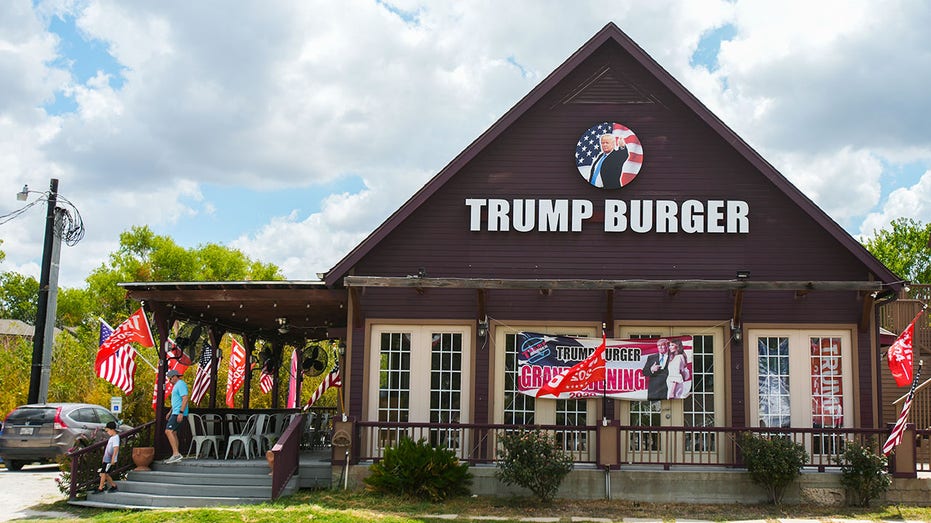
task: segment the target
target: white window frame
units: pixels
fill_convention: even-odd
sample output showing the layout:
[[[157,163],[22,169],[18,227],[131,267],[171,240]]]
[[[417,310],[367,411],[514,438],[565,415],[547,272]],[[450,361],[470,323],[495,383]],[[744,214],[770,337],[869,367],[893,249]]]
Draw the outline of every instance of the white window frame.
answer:
[[[747,328],[747,364],[749,417],[748,424],[756,427],[759,423],[759,375],[758,338],[763,337],[784,337],[789,339],[789,368],[790,428],[812,428],[812,402],[810,356],[810,338],[815,337],[841,338],[841,354],[843,427],[849,428],[854,426],[855,404],[853,356],[853,333],[849,329],[827,328],[809,328],[791,329],[769,328]]]

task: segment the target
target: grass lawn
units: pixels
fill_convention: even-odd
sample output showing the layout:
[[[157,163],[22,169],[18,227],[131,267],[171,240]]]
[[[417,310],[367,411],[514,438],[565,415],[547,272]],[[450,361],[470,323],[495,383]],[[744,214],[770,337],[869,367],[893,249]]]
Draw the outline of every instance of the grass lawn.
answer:
[[[216,521],[273,522],[293,520],[309,520],[328,523],[370,521],[393,523],[432,521],[469,521],[472,516],[498,516],[514,522],[527,517],[558,517],[566,523],[573,516],[605,518],[620,522],[623,518],[643,518],[671,520],[776,520],[782,518],[831,520],[830,519],[931,521],[931,507],[906,507],[888,506],[866,509],[847,507],[831,507],[808,505],[719,505],[661,504],[598,500],[557,500],[550,505],[541,505],[535,498],[475,497],[459,498],[436,504],[360,492],[302,490],[291,497],[267,504],[216,508],[188,509],[166,509],[143,511],[116,511],[73,507],[63,502],[33,507],[34,510],[72,513],[73,518],[58,521],[82,521],[150,523],[169,521],[176,522],[212,522]],[[458,519],[439,519],[426,516],[456,513]]]

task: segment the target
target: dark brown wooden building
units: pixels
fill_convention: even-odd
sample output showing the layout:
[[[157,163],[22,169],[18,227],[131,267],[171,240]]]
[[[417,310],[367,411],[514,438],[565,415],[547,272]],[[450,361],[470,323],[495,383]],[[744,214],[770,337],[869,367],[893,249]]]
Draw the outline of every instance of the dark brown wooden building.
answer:
[[[324,276],[325,288],[279,285],[250,291],[250,285],[179,288],[144,284],[129,284],[130,295],[153,304],[165,332],[168,319],[183,316],[246,335],[246,341],[277,336],[274,320],[287,317],[320,336],[343,338],[347,346],[342,368],[347,419],[356,423],[353,454],[358,460],[376,456],[401,431],[428,435],[434,442],[457,448],[464,459],[487,459],[494,454],[489,426],[537,425],[583,436],[562,439],[580,462],[688,462],[685,452],[705,453],[701,463],[731,463],[734,452],[715,442],[717,428],[865,429],[883,427],[878,315],[901,287],[898,279],[614,25],[610,23],[528,94]],[[603,323],[612,339],[693,335],[693,380],[691,396],[680,400],[541,399],[517,391],[516,336],[521,330],[598,337]],[[616,457],[605,457],[592,441],[598,426],[621,427]],[[811,452],[832,450],[808,434],[803,439]],[[194,307],[194,291],[207,300]]]
[[[614,25],[610,23],[542,82],[325,275],[326,286],[348,288],[347,414],[366,422],[452,422],[486,424],[594,425],[606,418],[622,425],[823,427],[817,404],[832,403],[832,423],[846,428],[880,426],[878,304],[899,288],[898,279]],[[514,336],[520,330],[599,336],[603,321],[611,338],[689,334],[695,336],[695,389],[688,399],[663,402],[536,399],[516,393]],[[597,158],[585,158],[587,138],[596,154],[602,129],[618,129],[628,151],[623,171],[637,175],[620,188],[586,178]],[[831,347],[836,385],[827,391],[815,386],[825,355],[815,347]]]

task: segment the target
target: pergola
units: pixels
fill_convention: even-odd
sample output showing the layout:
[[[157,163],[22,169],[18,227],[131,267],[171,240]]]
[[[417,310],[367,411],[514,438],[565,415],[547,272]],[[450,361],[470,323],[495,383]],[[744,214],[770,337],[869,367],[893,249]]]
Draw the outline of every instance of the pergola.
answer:
[[[293,281],[264,281],[259,282],[151,282],[121,283],[129,298],[143,302],[145,309],[154,314],[154,321],[161,345],[158,350],[160,362],[158,371],[159,397],[163,397],[164,376],[167,371],[166,344],[172,324],[176,321],[200,324],[207,329],[211,345],[216,347],[225,333],[241,334],[247,355],[245,382],[243,390],[243,405],[248,408],[252,367],[257,339],[271,344],[273,361],[279,369],[284,345],[290,345],[300,350],[308,341],[334,339],[345,340],[347,316],[346,311],[348,295],[346,289],[329,289],[321,282]],[[159,431],[163,428],[165,411],[162,402],[158,402],[156,417]],[[210,392],[209,408],[215,408],[217,380],[214,375]],[[273,392],[273,407],[277,408],[279,382],[275,380]]]

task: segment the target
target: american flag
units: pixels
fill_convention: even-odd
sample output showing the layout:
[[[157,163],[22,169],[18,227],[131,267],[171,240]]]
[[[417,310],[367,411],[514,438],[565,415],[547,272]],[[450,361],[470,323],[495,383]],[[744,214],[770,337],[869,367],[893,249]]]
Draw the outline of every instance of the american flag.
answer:
[[[176,370],[183,375],[189,365],[184,364],[180,358],[169,357],[167,360],[168,368],[167,370]],[[165,398],[169,398],[173,387],[173,385],[170,380],[165,380],[164,390]],[[156,410],[157,402],[157,374],[156,376],[156,382],[153,389],[152,400],[152,408]],[[165,352],[171,352],[179,350],[173,340],[168,338],[169,349]]]
[[[154,342],[144,310],[142,306],[115,329],[111,329],[111,334],[101,344],[95,360],[95,368],[98,372],[104,361],[110,358],[115,352],[131,342],[135,342],[145,347],[154,347]]]
[[[200,358],[198,362],[198,367],[191,392],[191,402],[198,405],[212,384],[213,350],[209,343],[204,343]]]
[[[309,401],[305,408],[311,407],[324,393],[329,387],[341,387],[342,384],[338,358],[333,369],[325,376],[323,380],[311,396]]]
[[[260,379],[260,387],[263,393],[267,394],[273,389],[274,379],[271,373],[268,372],[267,368],[263,368]]]
[[[917,367],[911,387],[903,405],[902,410],[888,438],[882,448],[883,454],[887,455],[891,453],[897,445],[901,443],[906,426],[908,417],[914,394],[918,384],[921,370],[921,361]]]
[[[137,351],[128,343],[119,348],[106,359],[102,361],[97,370],[97,376],[119,388],[126,394],[130,394],[134,388],[134,375],[136,367],[135,359]],[[101,318],[100,323],[100,332],[99,345],[103,345],[106,340],[112,335],[114,329]]]

